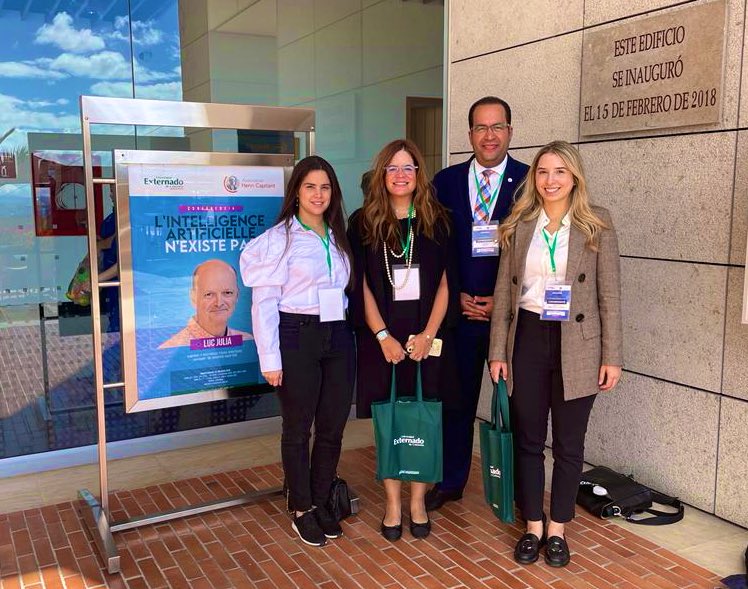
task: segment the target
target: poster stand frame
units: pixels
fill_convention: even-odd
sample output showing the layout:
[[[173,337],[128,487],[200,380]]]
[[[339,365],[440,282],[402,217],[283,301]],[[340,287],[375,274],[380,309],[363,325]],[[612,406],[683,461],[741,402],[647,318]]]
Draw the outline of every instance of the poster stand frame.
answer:
[[[87,212],[88,250],[89,260],[98,258],[94,194],[94,185],[107,183],[115,190],[115,178],[94,178],[91,125],[170,126],[198,129],[217,129],[283,131],[305,134],[305,155],[312,155],[315,150],[315,111],[306,108],[258,106],[119,98],[80,96],[80,104]],[[90,264],[92,333],[98,457],[100,493],[98,498],[86,489],[79,490],[78,509],[89,529],[108,572],[113,574],[120,571],[120,558],[113,533],[225,508],[251,503],[283,494],[281,487],[247,493],[239,496],[145,515],[116,522],[112,521],[109,500],[105,407],[105,390],[124,388],[125,382],[104,383],[101,319],[101,288],[120,288],[120,280],[100,282],[97,264]],[[354,513],[358,508],[357,499],[351,502]]]

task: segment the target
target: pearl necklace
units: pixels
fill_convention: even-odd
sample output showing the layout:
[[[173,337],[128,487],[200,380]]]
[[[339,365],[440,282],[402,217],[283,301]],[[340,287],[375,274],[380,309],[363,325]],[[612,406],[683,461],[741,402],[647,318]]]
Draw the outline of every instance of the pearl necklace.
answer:
[[[413,241],[412,220],[416,218],[415,210],[414,209],[408,218],[409,222],[408,226],[409,226],[408,234],[405,247],[401,253],[397,255],[391,248],[389,251],[392,256],[397,259],[401,259],[410,248],[410,245]]]
[[[414,238],[412,225],[410,226],[407,241],[410,245],[399,254],[395,254],[393,250],[387,246],[386,242],[383,242],[383,249],[386,272],[389,282],[394,290],[400,290],[408,284],[412,263],[413,252],[415,248]],[[406,262],[406,271],[404,279],[401,285],[396,285],[392,277],[388,256],[389,252],[394,258],[399,259],[405,255],[406,250],[408,254]]]

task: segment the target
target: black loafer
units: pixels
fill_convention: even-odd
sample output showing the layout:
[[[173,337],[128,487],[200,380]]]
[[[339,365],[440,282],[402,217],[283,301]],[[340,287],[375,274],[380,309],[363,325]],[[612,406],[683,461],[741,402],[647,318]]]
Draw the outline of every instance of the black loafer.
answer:
[[[566,541],[563,537],[555,536],[551,536],[547,541],[545,556],[545,563],[552,567],[565,567],[570,561],[570,553],[568,545]]]
[[[410,527],[410,532],[413,537],[419,539],[423,539],[429,536],[431,529],[431,521],[428,517],[426,523],[416,523],[411,519],[409,527]]]
[[[529,533],[525,533],[519,540],[515,546],[514,555],[515,561],[521,564],[526,565],[536,562],[539,558],[540,549],[546,542],[545,533],[542,538],[538,538],[535,534]]]
[[[442,490],[441,488],[434,486],[425,494],[425,507],[427,511],[432,511],[437,510],[443,506],[447,502],[461,499],[463,495],[462,491],[454,491]]]
[[[384,524],[384,520],[382,520],[381,527],[381,533],[384,538],[391,542],[397,541],[401,538],[402,534],[402,523],[394,526],[388,526]]]

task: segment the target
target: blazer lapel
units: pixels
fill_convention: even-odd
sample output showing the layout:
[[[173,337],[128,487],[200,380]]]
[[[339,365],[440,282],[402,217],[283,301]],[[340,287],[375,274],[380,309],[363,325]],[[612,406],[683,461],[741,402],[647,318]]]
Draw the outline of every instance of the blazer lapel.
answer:
[[[491,221],[502,221],[499,217],[499,213],[504,207],[500,206],[502,203],[507,204],[512,202],[514,194],[518,184],[515,172],[514,160],[508,155],[507,163],[497,199],[496,204],[492,212]],[[509,204],[509,210],[512,208]]]
[[[519,222],[515,232],[515,240],[514,261],[516,272],[518,289],[520,289],[523,281],[527,254],[531,243],[535,227],[537,223],[537,218],[532,220]]]
[[[473,216],[473,212],[469,189],[469,184],[472,179],[470,174],[473,157],[471,157],[468,161],[463,163],[464,169],[463,174],[461,174],[461,180],[459,190],[459,203],[460,209],[463,215],[472,222]]]
[[[570,228],[569,242],[567,264],[565,279],[567,281],[573,281],[573,277],[577,275],[579,266],[584,253],[586,239],[583,233],[572,224]]]

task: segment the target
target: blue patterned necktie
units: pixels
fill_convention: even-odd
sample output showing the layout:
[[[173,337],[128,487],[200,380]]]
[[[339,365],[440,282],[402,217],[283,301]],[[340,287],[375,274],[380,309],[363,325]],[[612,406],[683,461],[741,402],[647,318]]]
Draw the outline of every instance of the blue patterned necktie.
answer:
[[[474,216],[480,223],[488,223],[490,219],[491,189],[491,176],[495,171],[486,168],[481,174],[479,185],[478,201],[474,209]]]

